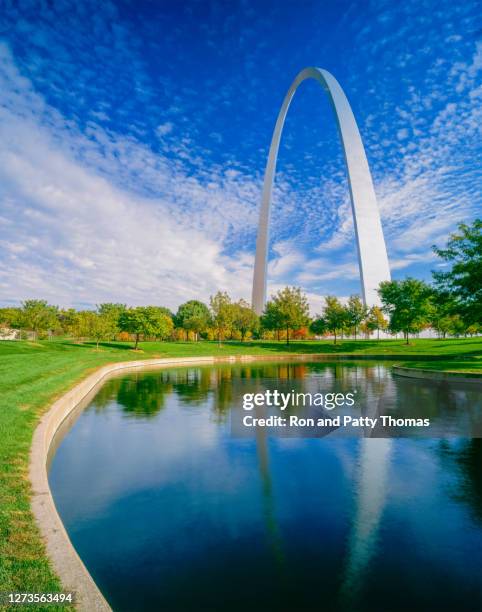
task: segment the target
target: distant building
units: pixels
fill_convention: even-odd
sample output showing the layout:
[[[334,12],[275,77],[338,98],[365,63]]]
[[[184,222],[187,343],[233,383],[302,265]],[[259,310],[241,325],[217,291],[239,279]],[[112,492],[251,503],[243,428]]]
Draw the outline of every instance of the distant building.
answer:
[[[20,330],[7,327],[1,327],[0,325],[0,340],[18,340],[22,337],[21,336]]]

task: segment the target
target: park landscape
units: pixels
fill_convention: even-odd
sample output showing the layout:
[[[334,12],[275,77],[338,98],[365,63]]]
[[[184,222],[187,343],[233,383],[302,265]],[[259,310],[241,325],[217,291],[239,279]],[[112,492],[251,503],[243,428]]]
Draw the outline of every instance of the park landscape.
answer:
[[[339,359],[356,357],[383,360],[423,370],[478,376],[482,375],[482,339],[480,335],[482,250],[481,223],[477,220],[471,227],[461,224],[440,254],[452,264],[443,274],[436,275],[432,286],[414,279],[387,282],[380,287],[381,307],[366,308],[358,296],[353,296],[343,305],[335,296],[326,296],[321,314],[310,319],[307,302],[300,288],[286,287],[269,300],[261,317],[257,317],[246,301],[233,302],[223,291],[211,297],[209,306],[199,301],[187,301],[174,315],[166,308],[154,306],[130,308],[121,304],[101,304],[95,310],[79,311],[60,309],[41,300],[26,300],[21,307],[0,309],[3,337],[17,329],[18,339],[0,341],[1,421],[1,475],[2,506],[1,583],[7,590],[50,591],[61,588],[50,566],[29,508],[28,459],[32,434],[40,416],[54,399],[99,366],[120,361],[159,358],[205,356],[225,357],[230,356],[326,355]],[[417,338],[418,333],[429,326],[437,333],[435,338]]]
[[[476,30],[479,11],[475,2],[421,7],[416,2],[320,3],[237,2],[133,3],[56,0],[46,5],[34,1],[8,5],[0,17],[0,497],[0,610],[9,610],[12,593],[39,594],[22,609],[152,611],[331,610],[335,612],[400,612],[424,610],[474,612],[482,603],[480,568],[482,544],[482,231],[479,158],[481,44]],[[279,417],[271,405],[250,408],[257,426],[245,432],[243,397],[282,390],[287,395],[349,395],[354,403],[321,415],[347,414],[365,424],[347,432],[330,422],[322,431],[264,427],[265,416]],[[309,412],[291,400],[284,414],[303,420]],[[380,414],[402,423],[392,429],[375,426]],[[75,601],[57,602],[65,591],[74,591]],[[57,603],[44,605],[49,592]]]

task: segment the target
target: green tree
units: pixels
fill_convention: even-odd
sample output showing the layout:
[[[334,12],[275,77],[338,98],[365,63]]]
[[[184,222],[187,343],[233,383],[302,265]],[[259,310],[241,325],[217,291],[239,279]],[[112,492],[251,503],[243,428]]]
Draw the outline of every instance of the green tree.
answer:
[[[5,307],[0,309],[0,327],[16,328],[21,326],[21,322],[22,312],[20,308],[16,307]]]
[[[97,312],[103,319],[103,324],[106,330],[108,325],[111,329],[107,333],[107,339],[113,339],[120,330],[119,325],[119,320],[121,313],[125,311],[127,307],[125,304],[119,303],[102,303],[97,305]]]
[[[266,329],[282,329],[286,330],[287,345],[289,341],[290,330],[298,329],[309,324],[309,307],[307,298],[302,292],[300,288],[294,287],[287,287],[277,292],[266,305],[263,315],[263,324]],[[266,327],[266,324],[271,325],[276,325],[276,327]]]
[[[404,280],[398,281],[385,281],[380,284],[378,292],[381,298],[383,306],[383,311],[389,315],[390,323],[390,328],[394,333],[403,332],[407,345],[409,342],[409,334],[420,331],[423,327],[430,319],[430,314],[432,310],[432,297],[433,295],[431,287],[422,281],[408,277]]]
[[[211,318],[213,327],[218,339],[218,343],[221,344],[221,337],[224,337],[232,328],[234,317],[234,311],[232,301],[227,293],[219,291],[215,295],[210,297]]]
[[[267,332],[276,332],[278,341],[279,341],[280,337],[280,331],[283,327],[283,321],[280,313],[273,301],[269,300],[266,304],[263,312],[260,318],[260,322],[262,329]]]
[[[142,307],[128,308],[120,314],[119,321],[119,326],[120,330],[135,335],[135,345],[134,349],[137,350],[141,335],[144,339],[151,337],[162,339],[168,338],[173,328],[173,319],[166,314],[166,309],[154,306],[146,306]]]
[[[96,348],[98,349],[100,341],[110,339],[112,332],[112,328],[111,323],[108,318],[101,315],[94,311],[86,310],[77,312],[73,311],[75,316],[72,316],[72,308],[60,315],[64,325],[69,328],[69,332],[77,338],[87,339],[92,339],[96,341]]]
[[[174,314],[171,310],[166,307],[160,306],[154,306],[149,308],[154,308],[160,313],[165,315],[171,319],[173,322],[174,320]]]
[[[101,314],[97,312],[93,312],[89,322],[89,336],[96,341],[96,347],[98,351],[100,341],[110,340],[117,329],[111,317]]]
[[[337,297],[333,296],[325,296],[325,304],[323,310],[323,318],[325,322],[326,329],[332,333],[334,337],[334,344],[336,344],[338,331],[343,329],[346,322],[346,310]]]
[[[146,306],[145,308],[147,312],[150,326],[151,328],[150,332],[146,333],[146,336],[160,340],[167,340],[172,334],[174,327],[173,314],[168,308],[160,306]]]
[[[259,318],[250,306],[245,300],[241,299],[233,305],[234,316],[233,319],[233,327],[241,333],[241,340],[244,341],[248,332],[253,332],[257,330],[259,325]]]
[[[77,312],[73,307],[68,309],[62,309],[58,311],[57,317],[61,328],[64,334],[71,336],[75,336],[75,332],[77,317]]]
[[[21,311],[19,308],[11,307],[6,307],[4,308],[0,308],[0,339],[5,338],[14,338],[18,337],[17,333],[12,334],[12,330],[16,330],[20,327],[21,315]]]
[[[468,325],[482,323],[482,219],[476,219],[470,226],[464,223],[458,224],[458,232],[451,235],[444,249],[433,247],[434,251],[446,262],[452,265],[451,269],[447,271],[434,271],[433,276],[438,289],[449,294],[453,301],[454,307],[454,314],[459,313]]]
[[[345,309],[346,313],[346,319],[348,327],[353,330],[354,334],[355,340],[356,341],[358,331],[362,322],[367,318],[368,310],[358,295],[351,295],[349,298]]]
[[[22,328],[33,331],[36,337],[40,333],[49,331],[58,328],[58,307],[50,305],[44,300],[37,300],[33,299],[22,302],[22,306],[20,316],[20,323]]]
[[[79,340],[83,340],[87,339],[91,337],[92,324],[92,320],[95,314],[93,311],[83,310],[81,311],[76,311],[74,316],[70,327],[72,335]]]
[[[482,329],[480,325],[476,324],[472,324],[466,329],[466,333],[470,335],[471,336],[477,335],[477,334],[481,333]]]
[[[208,307],[203,303],[197,300],[192,300],[180,305],[174,318],[175,326],[186,331],[186,339],[189,331],[193,331],[196,335],[196,339],[198,339],[200,333],[204,331],[209,326],[210,318],[210,313]]]
[[[450,294],[446,291],[435,288],[433,290],[430,310],[429,315],[429,322],[431,327],[437,331],[439,337],[445,338],[447,334],[452,334],[454,327],[454,313],[456,310],[456,305]]]
[[[462,335],[466,336],[468,328],[469,327],[463,317],[455,313],[451,318],[449,333],[457,337]]]
[[[372,306],[369,310],[366,323],[369,331],[377,331],[377,341],[380,337],[380,330],[385,331],[388,327],[388,322],[384,316],[382,309],[378,306]]]
[[[327,330],[327,327],[325,319],[321,316],[318,315],[315,319],[311,322],[310,327],[311,332],[318,336],[322,336]]]

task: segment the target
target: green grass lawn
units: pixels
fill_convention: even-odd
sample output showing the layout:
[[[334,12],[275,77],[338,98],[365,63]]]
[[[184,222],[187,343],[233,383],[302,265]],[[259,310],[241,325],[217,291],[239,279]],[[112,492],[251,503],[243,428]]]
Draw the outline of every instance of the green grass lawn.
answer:
[[[52,572],[30,510],[29,500],[28,461],[33,431],[40,416],[53,400],[97,367],[107,363],[132,359],[213,355],[220,356],[248,354],[258,355],[275,355],[281,353],[304,353],[355,354],[392,357],[401,364],[407,359],[416,360],[406,365],[442,370],[463,371],[482,371],[482,338],[444,340],[413,340],[407,347],[402,340],[364,341],[343,341],[335,345],[330,341],[282,343],[254,342],[247,343],[227,342],[220,346],[211,342],[188,343],[178,342],[141,343],[141,351],[134,352],[128,343],[103,343],[97,352],[93,344],[77,344],[68,341],[18,342],[0,341],[0,591],[50,592],[60,589],[59,581]]]

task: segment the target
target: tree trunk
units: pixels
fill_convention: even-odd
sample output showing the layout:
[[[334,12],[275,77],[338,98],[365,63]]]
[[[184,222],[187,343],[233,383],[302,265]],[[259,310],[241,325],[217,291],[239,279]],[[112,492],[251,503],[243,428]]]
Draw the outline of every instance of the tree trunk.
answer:
[[[407,330],[405,333],[406,341],[406,345],[410,344],[409,343],[409,334]]]
[[[287,345],[289,345],[289,327],[286,328],[287,338]]]
[[[138,346],[139,338],[139,333],[136,333],[135,345],[134,350],[137,350]]]
[[[379,334],[380,330],[378,326],[377,328],[377,340],[378,340],[380,339],[380,335]]]
[[[96,350],[98,350],[99,346],[99,340],[97,340],[96,343]]]
[[[337,339],[336,332],[336,328],[334,331],[334,343],[336,346]]]

